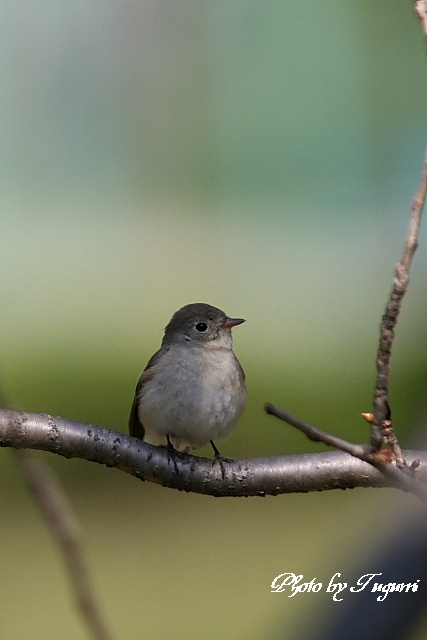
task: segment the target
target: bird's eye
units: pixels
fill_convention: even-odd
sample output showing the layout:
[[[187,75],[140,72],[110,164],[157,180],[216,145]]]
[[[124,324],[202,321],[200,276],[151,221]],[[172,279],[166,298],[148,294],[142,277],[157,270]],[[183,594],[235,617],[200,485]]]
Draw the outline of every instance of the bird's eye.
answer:
[[[207,329],[207,324],[203,322],[200,322],[195,325],[196,330],[201,333],[205,332]]]

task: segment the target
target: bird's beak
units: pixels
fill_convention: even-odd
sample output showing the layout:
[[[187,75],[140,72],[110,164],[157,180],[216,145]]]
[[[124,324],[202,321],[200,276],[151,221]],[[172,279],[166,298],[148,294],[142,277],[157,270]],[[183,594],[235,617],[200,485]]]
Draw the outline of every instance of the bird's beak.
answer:
[[[239,318],[227,318],[223,326],[227,328],[231,328],[235,326],[239,325],[245,322],[245,319]]]

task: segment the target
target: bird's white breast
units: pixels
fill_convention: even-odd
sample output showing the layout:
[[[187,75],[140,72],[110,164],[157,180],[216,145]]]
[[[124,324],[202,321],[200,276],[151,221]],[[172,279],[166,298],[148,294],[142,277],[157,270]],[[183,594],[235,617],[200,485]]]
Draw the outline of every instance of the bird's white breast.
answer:
[[[143,386],[139,398],[139,416],[146,433],[145,440],[154,444],[166,444],[166,434],[171,437],[172,444],[179,450],[186,450],[190,447],[199,448],[213,440],[226,438],[232,432],[244,410],[247,394],[242,372],[239,364],[231,348],[231,341],[223,346],[217,341],[208,344],[173,345],[162,357],[156,372]]]

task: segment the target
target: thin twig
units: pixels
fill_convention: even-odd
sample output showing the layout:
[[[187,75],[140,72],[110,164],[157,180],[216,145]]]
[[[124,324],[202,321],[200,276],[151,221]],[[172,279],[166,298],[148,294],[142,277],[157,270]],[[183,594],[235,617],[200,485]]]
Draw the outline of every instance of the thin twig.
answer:
[[[80,610],[95,640],[110,640],[111,636],[107,630],[95,602],[81,549],[80,532],[79,524],[65,493],[49,467],[23,450],[16,450],[15,454],[21,470],[28,486],[34,495],[42,511],[61,547],[65,561]]]
[[[388,401],[388,378],[390,370],[390,364],[391,351],[394,338],[394,331],[401,306],[402,300],[407,290],[409,282],[409,273],[413,257],[418,245],[418,236],[422,213],[425,201],[427,189],[427,151],[426,153],[423,170],[418,191],[413,201],[410,225],[407,236],[403,259],[397,267],[394,284],[386,310],[382,320],[380,332],[380,341],[377,359],[377,378],[374,396],[374,419],[371,426],[371,444],[374,449],[380,448],[384,440],[388,441],[395,451],[400,464],[403,458],[400,447],[394,434],[391,419],[391,414]],[[414,5],[415,10],[421,22],[425,34],[427,35],[427,0],[415,0]],[[389,423],[384,431],[385,422]]]
[[[309,424],[294,416],[285,410],[271,403],[265,403],[265,412],[272,415],[293,426],[304,433],[311,441],[321,442],[325,444],[346,452],[355,457],[368,463],[367,457],[368,453],[366,445],[354,444],[323,431]]]
[[[371,445],[375,451],[380,448],[387,435],[384,431],[384,423],[391,420],[388,399],[388,380],[390,369],[391,351],[395,335],[395,329],[403,298],[408,288],[410,268],[414,254],[418,246],[418,236],[427,189],[427,154],[426,152],[423,171],[418,191],[413,201],[409,228],[406,240],[403,258],[396,268],[396,276],[380,329],[380,339],[377,360],[377,377],[374,395],[374,419],[371,426]],[[398,443],[392,439],[393,445],[400,451]],[[389,424],[389,435],[392,428]]]
[[[306,434],[310,440],[321,442],[339,449],[346,452],[359,459],[371,465],[386,477],[389,483],[398,488],[411,493],[418,497],[423,501],[427,503],[427,486],[415,478],[414,470],[415,466],[412,469],[412,477],[393,465],[389,449],[378,452],[372,452],[371,448],[367,445],[359,445],[351,443],[321,430],[303,421],[284,410],[270,403],[266,403],[265,409],[268,414],[275,416]]]

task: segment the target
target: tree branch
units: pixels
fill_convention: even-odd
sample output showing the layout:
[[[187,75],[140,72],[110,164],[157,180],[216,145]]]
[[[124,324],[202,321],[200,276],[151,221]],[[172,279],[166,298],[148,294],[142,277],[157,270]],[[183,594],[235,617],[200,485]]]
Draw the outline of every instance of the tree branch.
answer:
[[[340,451],[297,455],[244,459],[224,463],[224,478],[220,467],[210,459],[176,453],[174,461],[166,448],[152,446],[123,433],[89,424],[76,422],[43,414],[23,413],[0,409],[0,446],[6,447],[38,449],[52,452],[68,458],[81,458],[119,469],[142,480],[150,481],[175,489],[215,496],[261,496],[297,492],[317,491],[341,488],[395,486],[393,480],[385,477],[370,465]],[[419,459],[425,463],[416,476],[427,483],[427,452],[405,451],[408,461]]]
[[[388,398],[388,379],[390,368],[391,351],[395,335],[395,329],[403,298],[407,290],[409,282],[409,273],[413,257],[418,245],[418,234],[420,226],[422,212],[426,196],[427,186],[427,154],[426,154],[422,176],[418,191],[413,201],[410,224],[406,240],[403,258],[396,268],[396,276],[380,329],[380,339],[377,360],[377,378],[374,396],[374,418],[371,429],[371,444],[376,450],[381,446],[384,438],[383,426],[385,421],[390,421]]]
[[[374,450],[380,448],[385,440],[391,442],[398,459],[401,457],[400,448],[393,431],[390,409],[388,399],[388,380],[390,369],[391,352],[395,334],[395,329],[403,298],[406,293],[409,283],[409,273],[413,257],[418,245],[418,236],[427,190],[427,152],[426,152],[422,174],[418,190],[412,204],[410,224],[407,235],[403,257],[397,268],[393,286],[380,328],[380,338],[377,359],[377,377],[374,395],[374,419],[371,424],[371,445]],[[424,31],[427,35],[427,0],[416,0],[414,4],[415,10],[422,23]]]
[[[34,495],[43,513],[60,545],[70,577],[71,584],[74,590],[79,609],[93,636],[97,640],[110,640],[111,637],[96,605],[82,553],[80,535],[80,527],[65,493],[52,472],[47,465],[22,450],[16,450],[15,453],[26,483]]]
[[[111,636],[98,608],[84,560],[79,523],[66,494],[53,471],[48,465],[35,458],[33,454],[20,448],[15,448],[15,458],[26,484],[33,495],[51,530],[58,544],[70,577],[70,583],[75,595],[78,608],[92,635],[95,640],[110,640]],[[0,385],[0,406],[5,407],[10,405],[6,398]]]
[[[390,485],[411,493],[427,503],[427,486],[419,481],[419,474],[415,475],[415,470],[420,466],[420,459],[414,459],[410,467],[405,468],[406,473],[392,463],[393,457],[390,450],[372,451],[372,446],[351,443],[321,430],[303,421],[282,409],[270,403],[266,403],[265,408],[267,413],[276,417],[300,430],[311,440],[323,443],[348,453],[354,457],[369,464],[383,474]]]
[[[427,503],[427,486],[419,481],[415,476],[415,470],[420,466],[420,460],[415,460],[408,466],[393,429],[390,406],[388,400],[388,383],[391,353],[395,335],[395,330],[403,299],[409,284],[409,275],[413,257],[418,246],[418,237],[427,191],[427,151],[426,151],[422,175],[417,193],[412,204],[411,217],[402,260],[397,266],[395,278],[380,328],[380,337],[376,363],[377,367],[377,376],[374,394],[374,414],[362,414],[371,425],[371,445],[362,445],[354,444],[320,430],[270,403],[265,404],[266,412],[277,417],[305,433],[310,440],[318,441],[346,452],[371,465],[382,473],[389,483],[397,487],[415,494]],[[427,36],[427,0],[415,0],[414,4],[415,10],[422,23],[424,32]],[[383,444],[388,444],[390,449],[380,450]],[[391,464],[393,460],[397,465]]]

